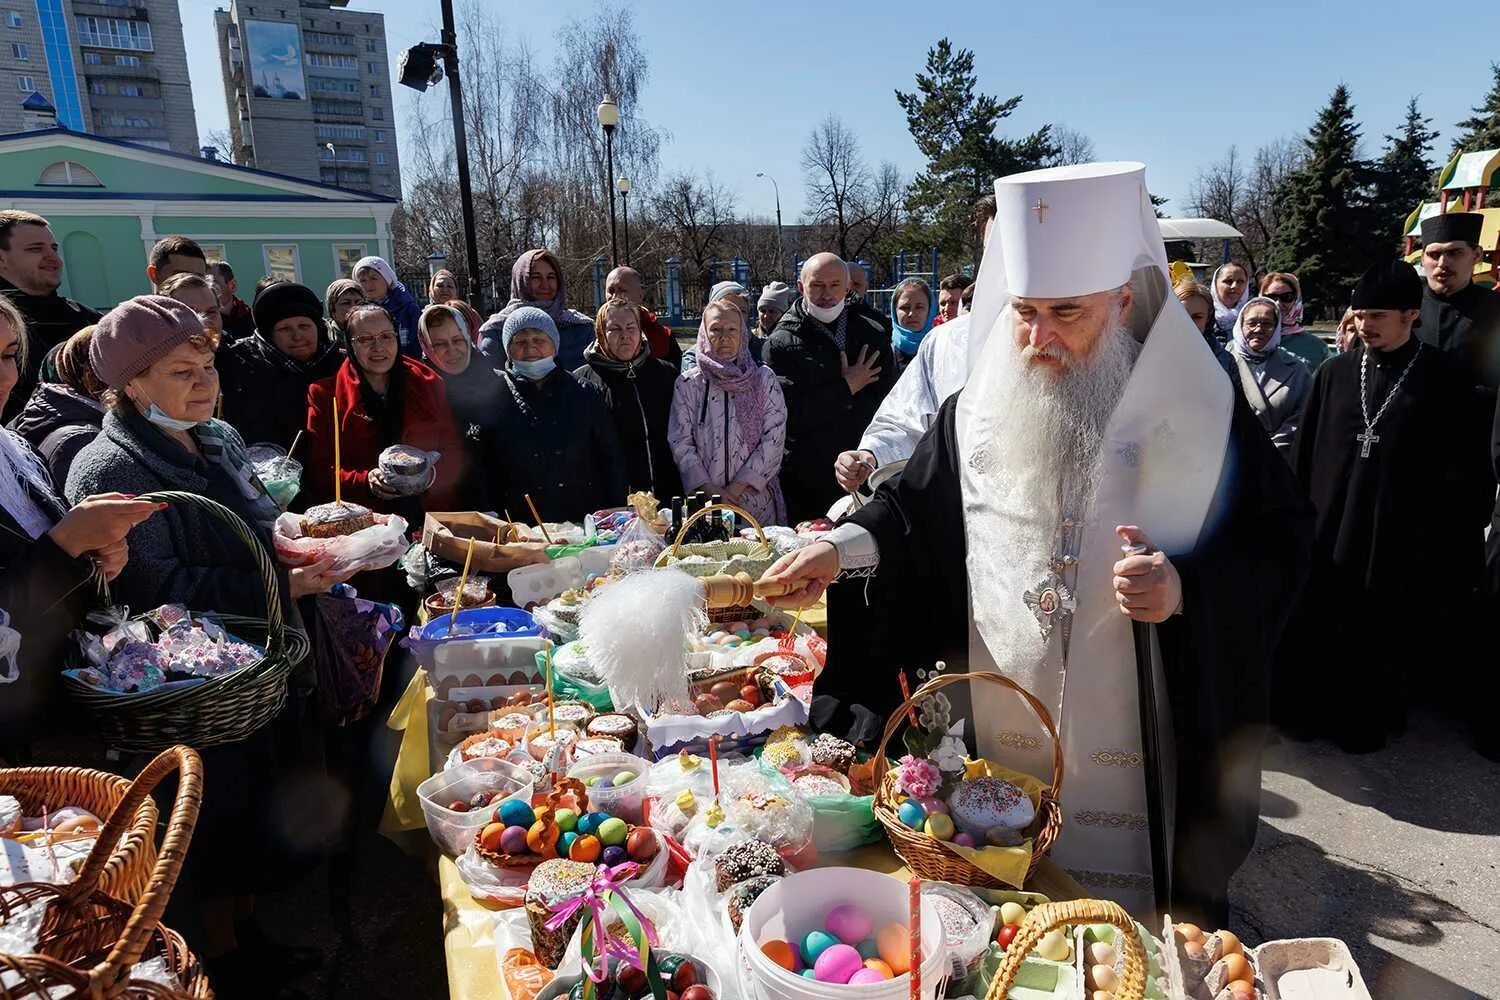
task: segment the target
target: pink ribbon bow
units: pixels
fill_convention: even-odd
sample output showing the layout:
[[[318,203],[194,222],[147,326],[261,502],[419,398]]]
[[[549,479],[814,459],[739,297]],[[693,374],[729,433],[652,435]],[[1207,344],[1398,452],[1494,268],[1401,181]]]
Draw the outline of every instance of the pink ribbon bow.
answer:
[[[585,974],[595,983],[603,982],[608,976],[608,958],[614,958],[624,965],[646,971],[641,953],[605,932],[603,917],[605,911],[623,905],[638,922],[650,947],[657,947],[658,942],[654,926],[635,905],[623,888],[623,884],[639,872],[640,864],[628,861],[612,867],[599,864],[594,878],[581,894],[551,907],[551,915],[544,925],[547,930],[555,932],[565,926],[581,907],[587,907],[592,925],[593,937],[598,952],[593,959],[584,956]]]

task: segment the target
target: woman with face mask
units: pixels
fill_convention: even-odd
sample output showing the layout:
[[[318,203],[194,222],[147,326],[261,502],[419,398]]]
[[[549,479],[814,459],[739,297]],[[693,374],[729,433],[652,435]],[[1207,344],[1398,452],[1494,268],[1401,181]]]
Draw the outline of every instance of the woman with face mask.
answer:
[[[610,413],[599,392],[581,383],[571,372],[560,368],[558,331],[550,315],[538,307],[522,306],[506,317],[498,342],[506,360],[501,374],[503,386],[492,416],[481,430],[482,474],[490,509],[525,518],[528,508],[525,497],[529,492],[543,520],[580,522],[588,512],[624,505],[626,494],[625,465]]]
[[[427,365],[403,354],[392,317],[380,306],[366,303],[350,312],[344,326],[346,357],[335,375],[313,384],[307,392],[306,427],[309,442],[303,491],[310,505],[334,500],[334,403],[336,399],[340,449],[341,498],[383,513],[399,514],[411,525],[421,524],[424,510],[455,510],[455,489],[463,473],[464,453],[442,378]],[[386,448],[400,444],[441,455],[421,485],[392,481],[379,467],[379,456]]]
[[[906,278],[893,289],[889,316],[893,326],[892,339],[894,359],[897,370],[901,371],[914,358],[922,340],[932,330],[937,314],[937,304],[926,282],[918,278]]]
[[[1288,455],[1295,435],[1302,406],[1312,385],[1312,375],[1300,358],[1280,346],[1282,335],[1281,313],[1276,300],[1258,296],[1247,302],[1240,312],[1235,325],[1229,351],[1236,365],[1237,384],[1244,398],[1261,422],[1273,443],[1284,456]]]
[[[308,386],[335,373],[344,360],[342,352],[329,336],[323,314],[323,304],[310,288],[290,282],[277,282],[256,295],[251,309],[256,331],[219,352],[218,364],[224,401],[222,415],[249,444],[269,443],[288,449],[304,425]]]
[[[594,326],[592,318],[567,307],[565,285],[561,264],[555,255],[544,249],[532,249],[521,254],[512,268],[510,298],[506,305],[487,320],[480,329],[480,350],[499,367],[507,361],[501,339],[505,322],[517,310],[528,305],[548,314],[558,335],[557,364],[570,372],[582,364],[584,348],[594,340]]]

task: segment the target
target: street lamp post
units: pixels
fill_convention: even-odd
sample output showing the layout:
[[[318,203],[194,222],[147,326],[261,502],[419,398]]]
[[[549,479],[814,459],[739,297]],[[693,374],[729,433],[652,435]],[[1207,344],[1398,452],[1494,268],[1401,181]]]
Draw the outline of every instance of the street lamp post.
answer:
[[[774,177],[761,170],[755,175],[759,178],[766,178],[771,181],[775,194],[777,229],[778,251],[777,267],[778,271],[784,262],[784,249],[782,231],[782,216],[779,195],[779,186]]]
[[[332,159],[335,175],[335,187],[341,187],[339,171],[339,165],[337,159],[336,148],[332,142],[326,142],[325,147],[329,152]]]
[[[606,93],[597,110],[597,119],[605,134],[606,144],[606,170],[608,178],[614,177],[612,150],[612,139],[613,133],[619,122],[619,109],[612,96]],[[611,228],[612,266],[619,264],[619,255],[615,208],[615,186],[609,183],[610,220]]]
[[[628,198],[631,188],[631,183],[628,177],[622,176],[616,182],[616,187],[623,199],[624,258],[624,263],[629,266],[630,260],[630,244],[628,206]]]

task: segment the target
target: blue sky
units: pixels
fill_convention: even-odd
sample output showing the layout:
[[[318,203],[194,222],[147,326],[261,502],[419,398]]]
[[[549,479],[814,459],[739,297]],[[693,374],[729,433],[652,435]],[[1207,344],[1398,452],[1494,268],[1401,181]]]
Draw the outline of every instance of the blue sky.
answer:
[[[1179,215],[1195,174],[1236,142],[1245,153],[1277,137],[1303,134],[1336,83],[1348,84],[1362,120],[1367,152],[1376,152],[1399,120],[1408,97],[1416,96],[1440,133],[1436,154],[1445,158],[1456,123],[1482,98],[1490,83],[1489,61],[1500,51],[1500,14],[1491,3],[1462,4],[1466,26],[1437,29],[1419,24],[1421,5],[1380,0],[1353,2],[1263,0],[1257,4],[1113,3],[1084,0],[1038,3],[1003,0],[945,0],[941,3],[817,3],[768,0],[734,5],[672,0],[638,0],[632,7],[652,74],[637,111],[669,136],[661,150],[662,171],[707,170],[736,194],[743,213],[770,216],[774,207],[770,183],[754,176],[762,169],[780,182],[784,216],[791,223],[803,208],[800,149],[809,131],[832,110],[858,134],[871,163],[890,158],[910,177],[922,164],[892,90],[912,88],[928,47],[944,35],[975,52],[981,89],[998,96],[1025,95],[1010,130],[1018,133],[1052,120],[1090,136],[1100,159],[1142,159],[1152,190],[1173,199],[1167,210]],[[211,15],[222,0],[181,0],[200,136],[227,125]],[[597,2],[481,0],[496,7],[507,30],[525,38],[546,66],[558,26],[597,7]],[[392,67],[401,49],[420,39],[437,39],[438,0],[353,0],[353,7],[384,12]],[[446,85],[419,97],[399,87],[395,110],[402,139],[412,100],[446,103]],[[1441,58],[1434,50],[1436,37],[1448,40]]]

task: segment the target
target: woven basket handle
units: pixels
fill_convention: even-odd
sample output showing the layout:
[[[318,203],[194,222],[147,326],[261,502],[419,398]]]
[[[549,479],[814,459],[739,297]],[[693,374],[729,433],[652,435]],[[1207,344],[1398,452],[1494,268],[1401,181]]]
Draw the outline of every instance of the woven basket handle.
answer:
[[[1080,924],[1108,923],[1121,931],[1119,938],[1125,963],[1118,984],[1112,991],[1117,1000],[1143,1000],[1146,985],[1147,959],[1132,918],[1119,904],[1105,900],[1084,899],[1064,902],[1043,903],[1033,908],[1028,914],[1008,947],[984,1000],[1005,1000],[1025,958],[1045,934],[1057,928]]]
[[[155,866],[147,886],[125,926],[124,931],[104,962],[117,969],[122,977],[140,960],[165,910],[181,871],[197,820],[202,798],[202,764],[199,754],[189,747],[178,745],[159,753],[138,776],[111,821],[128,806],[133,814],[135,804],[163,778],[174,771],[179,772],[177,791]]]
[[[887,722],[880,742],[873,758],[874,765],[873,776],[877,798],[884,795],[884,777],[888,769],[887,746],[905,719],[908,711],[925,697],[953,685],[974,682],[996,684],[1014,691],[1026,702],[1045,727],[1053,743],[1053,766],[1050,795],[1055,800],[1059,800],[1064,768],[1063,750],[1053,719],[1043,703],[1032,694],[1004,675],[991,671],[976,673],[940,675],[929,680],[920,687],[892,713]]]
[[[699,520],[711,513],[721,511],[729,511],[745,519],[758,533],[760,544],[769,548],[769,541],[760,523],[744,509],[734,504],[733,503],[709,504],[702,508],[684,521],[670,550],[670,555],[674,557],[678,555],[685,536],[689,528]]]
[[[195,507],[222,521],[249,549],[260,576],[266,601],[268,630],[268,652],[278,652],[284,647],[284,622],[277,573],[264,546],[245,522],[230,509],[206,497],[181,491],[162,491],[143,495],[139,499],[153,502],[179,504]]]

